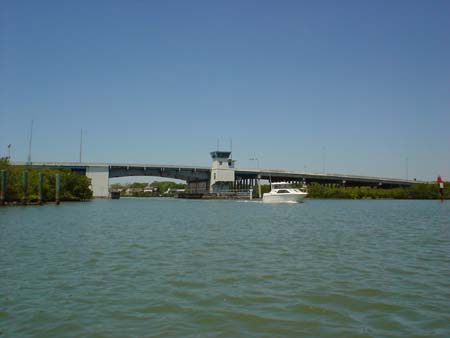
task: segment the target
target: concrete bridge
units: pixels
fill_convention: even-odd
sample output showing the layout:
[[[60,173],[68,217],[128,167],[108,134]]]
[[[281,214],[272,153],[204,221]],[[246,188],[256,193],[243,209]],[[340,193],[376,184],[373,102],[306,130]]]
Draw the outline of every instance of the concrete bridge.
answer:
[[[344,186],[377,186],[381,188],[406,187],[420,182],[417,181],[388,178],[350,175],[336,174],[314,173],[294,171],[259,169],[244,169],[234,168],[234,161],[225,168],[221,167],[215,167],[213,161],[213,167],[181,165],[141,164],[121,163],[89,163],[67,162],[12,162],[13,165],[40,167],[66,168],[90,178],[94,197],[109,197],[109,178],[136,176],[152,176],[178,179],[186,181],[191,191],[213,191],[213,187],[222,181],[228,183],[235,189],[247,189],[255,187],[260,180],[285,181],[296,183],[307,182],[305,183],[338,184]],[[221,180],[224,171],[227,171],[227,176]]]

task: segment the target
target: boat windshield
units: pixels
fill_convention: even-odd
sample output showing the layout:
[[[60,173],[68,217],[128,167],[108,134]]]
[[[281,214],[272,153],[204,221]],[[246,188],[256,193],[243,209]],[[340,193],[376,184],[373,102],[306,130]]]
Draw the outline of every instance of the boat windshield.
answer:
[[[292,188],[291,184],[287,183],[272,183],[272,189],[290,189]]]

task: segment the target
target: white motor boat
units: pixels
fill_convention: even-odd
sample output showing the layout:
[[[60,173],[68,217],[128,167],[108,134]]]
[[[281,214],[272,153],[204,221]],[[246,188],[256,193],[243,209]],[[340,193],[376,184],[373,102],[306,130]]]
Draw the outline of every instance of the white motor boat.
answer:
[[[284,182],[271,183],[271,192],[263,194],[263,202],[268,203],[296,203],[300,202],[307,196],[307,192],[302,189],[293,188],[291,184]]]

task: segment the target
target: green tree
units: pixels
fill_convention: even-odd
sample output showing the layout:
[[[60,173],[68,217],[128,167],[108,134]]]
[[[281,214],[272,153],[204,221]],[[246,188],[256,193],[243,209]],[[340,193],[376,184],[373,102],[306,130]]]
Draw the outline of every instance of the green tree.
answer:
[[[0,170],[6,170],[7,176],[7,182],[6,199],[8,202],[19,201],[22,199],[23,191],[23,181],[22,179],[24,170],[28,172],[28,200],[33,201],[38,199],[38,187],[39,173],[43,173],[43,201],[55,201],[55,196],[56,174],[60,174],[61,180],[61,188],[60,197],[61,201],[80,200],[87,200],[92,198],[92,192],[90,188],[90,180],[86,176],[75,173],[68,169],[37,168],[28,166],[10,166],[8,159],[0,159]]]

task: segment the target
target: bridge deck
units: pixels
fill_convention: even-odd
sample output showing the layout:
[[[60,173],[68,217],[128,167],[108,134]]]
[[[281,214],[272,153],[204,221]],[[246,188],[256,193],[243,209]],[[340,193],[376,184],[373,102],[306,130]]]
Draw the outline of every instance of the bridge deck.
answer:
[[[209,171],[210,167],[203,166],[187,165],[178,165],[156,164],[129,163],[117,163],[95,162],[32,162],[30,166],[43,167],[61,167],[74,168],[97,167],[122,168],[140,168],[157,169],[161,168],[174,169],[190,169],[205,170]],[[27,162],[19,162],[15,161],[10,163],[13,165],[17,165],[24,166],[30,164]]]
[[[263,179],[278,180],[297,180],[304,179],[308,182],[335,183],[351,185],[376,185],[399,186],[410,186],[417,183],[425,183],[420,181],[391,178],[331,173],[317,173],[293,171],[284,170],[266,169],[236,168],[235,173],[236,177],[241,178],[255,178],[259,176]],[[31,165],[37,167],[61,167],[75,169],[85,169],[89,167],[98,167],[109,168],[110,172],[110,177],[133,176],[161,176],[179,178],[184,179],[189,176],[189,172],[206,175],[205,174],[210,172],[211,168],[206,166],[184,165],[153,164],[133,163],[118,163],[68,162],[32,162]],[[12,162],[11,165],[27,165],[27,162]]]
[[[332,173],[317,173],[293,171],[281,170],[269,170],[263,169],[259,170],[251,169],[236,169],[236,175],[250,176],[258,173],[263,179],[294,179],[303,178],[308,181],[320,181],[326,183],[368,183],[375,185],[379,184],[383,184],[403,186],[408,186],[419,183],[426,183],[421,181],[400,179],[394,178],[389,178],[370,176],[355,175]]]

